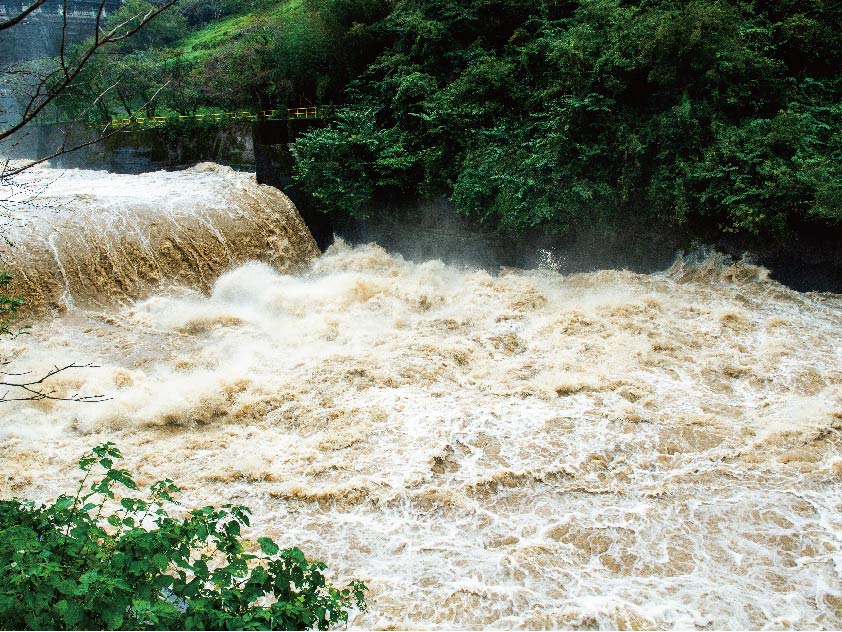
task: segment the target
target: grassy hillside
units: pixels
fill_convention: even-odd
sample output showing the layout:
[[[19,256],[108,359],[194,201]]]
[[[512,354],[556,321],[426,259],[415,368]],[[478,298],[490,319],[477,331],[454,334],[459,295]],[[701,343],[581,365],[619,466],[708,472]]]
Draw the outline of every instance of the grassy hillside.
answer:
[[[190,0],[180,5],[181,11],[166,11],[138,36],[119,44],[87,66],[83,75],[59,102],[55,119],[84,117],[93,121],[130,116],[152,116],[174,112],[187,115],[207,109],[264,109],[314,103],[342,103],[348,81],[364,69],[377,53],[372,25],[385,15],[386,0]],[[128,0],[114,20],[124,20],[144,13],[151,6],[148,0]]]
[[[280,0],[270,3],[265,3],[244,14],[229,16],[189,32],[186,36],[173,44],[173,48],[181,54],[186,62],[195,63],[205,60],[245,32],[262,24],[270,24],[275,21],[294,20],[301,19],[304,9],[302,0]]]

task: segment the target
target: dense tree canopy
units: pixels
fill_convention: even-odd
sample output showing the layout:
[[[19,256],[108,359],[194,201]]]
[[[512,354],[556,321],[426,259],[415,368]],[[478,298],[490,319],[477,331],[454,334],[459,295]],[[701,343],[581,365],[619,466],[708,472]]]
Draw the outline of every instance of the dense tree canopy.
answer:
[[[622,2],[618,0],[525,3],[514,0],[400,0],[380,26],[387,40],[383,51],[351,89],[352,101],[366,110],[346,114],[330,129],[316,131],[298,143],[298,179],[326,209],[366,214],[379,194],[395,188],[445,191],[462,211],[512,231],[541,226],[555,231],[609,229],[627,221],[657,221],[756,234],[778,234],[796,221],[838,222],[842,215],[842,78],[842,6],[821,1],[727,2],[716,0]]]
[[[842,4],[820,0],[727,1],[723,0],[545,0],[537,3],[518,0],[252,0],[236,3],[218,0],[207,4],[186,1],[182,11],[92,68],[77,88],[80,104],[110,85],[118,86],[97,102],[101,115],[168,110],[186,114],[207,106],[265,108],[314,102],[345,105],[335,122],[298,140],[296,180],[322,210],[367,215],[387,196],[445,193],[462,212],[511,232],[537,228],[558,232],[611,232],[628,222],[683,226],[692,232],[779,236],[798,224],[840,224],[842,207]]]

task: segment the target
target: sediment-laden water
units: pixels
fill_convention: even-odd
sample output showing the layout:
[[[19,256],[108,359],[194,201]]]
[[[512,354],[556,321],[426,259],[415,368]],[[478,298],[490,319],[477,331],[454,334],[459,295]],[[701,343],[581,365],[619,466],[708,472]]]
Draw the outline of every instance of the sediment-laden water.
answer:
[[[144,483],[170,476],[183,488],[185,505],[238,502],[254,509],[252,536],[269,535],[327,561],[334,580],[361,578],[369,585],[369,612],[351,617],[355,628],[839,628],[842,622],[842,297],[798,294],[766,279],[761,268],[679,263],[661,275],[609,271],[563,276],[549,270],[484,272],[432,263],[412,264],[373,245],[353,248],[339,242],[300,273],[283,274],[264,263],[248,263],[222,275],[207,294],[198,289],[168,289],[136,304],[68,312],[36,323],[31,335],[4,344],[16,364],[35,370],[70,361],[95,362],[101,366],[60,375],[65,392],[109,393],[111,401],[86,405],[50,402],[3,404],[0,432],[0,493],[47,499],[73,487],[73,463],[85,449],[107,439],[117,442]]]
[[[208,290],[221,273],[239,263],[262,259],[282,271],[293,271],[319,252],[291,201],[275,188],[257,185],[253,176],[207,162],[184,171],[121,175],[101,171],[32,169],[0,189],[0,214],[7,221],[1,226],[0,263],[16,277],[16,290],[26,297],[25,313],[39,315],[76,306],[85,308],[100,307],[146,296],[152,288],[175,283]]]

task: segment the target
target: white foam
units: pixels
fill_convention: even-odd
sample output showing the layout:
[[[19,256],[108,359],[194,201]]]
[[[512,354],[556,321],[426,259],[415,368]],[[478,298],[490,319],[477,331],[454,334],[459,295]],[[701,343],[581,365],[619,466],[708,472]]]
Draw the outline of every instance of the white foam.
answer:
[[[148,482],[168,475],[184,487],[187,505],[241,501],[255,510],[253,535],[269,534],[327,561],[336,579],[362,577],[370,587],[370,611],[351,620],[357,628],[777,627],[830,628],[842,626],[840,569],[842,490],[838,479],[842,311],[833,300],[817,301],[763,280],[735,283],[607,271],[566,277],[548,271],[492,275],[431,263],[415,265],[373,246],[353,248],[339,243],[301,275],[282,274],[255,262],[222,275],[207,298],[194,292],[164,295],[104,315],[78,312],[37,325],[30,340],[18,340],[18,362],[97,361],[103,368],[76,373],[79,390],[110,393],[114,399],[99,405],[42,404],[4,408],[0,488],[45,498],[71,488],[71,464],[83,450],[101,440],[116,441]]]

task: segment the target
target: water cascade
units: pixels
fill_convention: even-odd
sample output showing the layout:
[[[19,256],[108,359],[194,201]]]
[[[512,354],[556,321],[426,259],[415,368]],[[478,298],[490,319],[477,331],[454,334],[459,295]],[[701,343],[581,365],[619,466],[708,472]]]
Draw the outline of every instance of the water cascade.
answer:
[[[13,291],[26,297],[25,312],[34,315],[71,306],[93,308],[138,298],[160,284],[173,284],[208,290],[220,273],[245,260],[262,260],[282,271],[294,270],[319,252],[293,204],[277,189],[256,184],[252,175],[236,173],[229,168],[206,163],[182,172],[159,172],[130,176],[79,170],[35,169],[25,173],[3,195],[7,221],[4,234],[8,241],[0,245],[0,262],[16,279]]]
[[[87,361],[100,366],[63,375],[55,388],[111,394],[108,402],[90,405],[43,401],[5,405],[0,426],[0,493],[47,499],[73,487],[73,462],[85,449],[107,439],[118,443],[144,484],[169,476],[184,488],[185,505],[238,502],[255,510],[251,536],[268,535],[328,562],[336,580],[358,577],[370,585],[369,612],[351,618],[355,628],[837,628],[842,626],[842,342],[842,296],[801,294],[768,280],[760,267],[679,262],[666,273],[647,275],[611,270],[563,276],[551,270],[501,270],[496,274],[436,262],[411,263],[374,245],[351,247],[340,241],[298,273],[290,267],[314,252],[289,214],[280,225],[269,220],[292,209],[233,173],[195,171],[132,177],[70,174],[63,187],[83,201],[88,192],[114,188],[120,213],[58,217],[79,232],[50,241],[40,228],[15,247],[54,279],[38,296],[52,305],[65,290],[78,309],[36,323],[31,335],[7,343],[15,362],[33,371],[61,361]],[[107,306],[103,293],[129,298],[149,279],[187,284],[178,290],[164,288],[139,301]],[[212,283],[215,272],[247,257],[264,259],[232,268]],[[187,212],[189,198],[207,210]],[[129,189],[149,201],[130,203]]]

